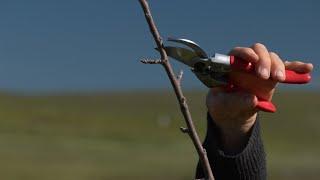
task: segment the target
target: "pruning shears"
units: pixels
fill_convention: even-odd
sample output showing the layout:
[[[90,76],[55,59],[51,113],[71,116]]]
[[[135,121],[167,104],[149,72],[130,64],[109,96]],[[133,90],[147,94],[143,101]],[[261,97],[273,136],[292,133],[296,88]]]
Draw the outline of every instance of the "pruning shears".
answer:
[[[168,41],[177,43],[186,46],[187,48],[175,46],[163,46],[168,56],[190,67],[192,71],[201,82],[205,85],[210,88],[215,87],[225,87],[231,89],[238,86],[231,81],[228,75],[231,71],[235,70],[239,70],[244,71],[250,73],[254,73],[254,64],[251,63],[243,59],[234,56],[230,56],[216,53],[214,56],[208,56],[206,52],[196,43],[192,41],[187,39],[177,38],[168,38]],[[307,83],[311,80],[311,76],[308,72],[303,74],[290,70],[286,69],[285,71],[286,79],[281,83],[296,84],[303,84]],[[259,102],[256,108],[263,111],[270,112],[275,112],[276,108],[272,102],[265,100],[261,97],[257,97]]]

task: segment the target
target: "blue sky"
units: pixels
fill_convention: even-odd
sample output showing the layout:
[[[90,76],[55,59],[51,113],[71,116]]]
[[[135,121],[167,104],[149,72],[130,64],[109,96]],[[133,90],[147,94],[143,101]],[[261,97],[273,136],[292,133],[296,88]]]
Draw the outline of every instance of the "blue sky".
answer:
[[[9,91],[32,92],[71,91],[131,90],[142,89],[169,88],[169,83],[162,69],[158,66],[140,64],[139,60],[144,57],[151,58],[157,58],[158,54],[153,50],[154,44],[149,32],[139,4],[136,0],[110,0],[106,1],[90,0],[66,0],[62,1],[32,0],[0,0],[0,89]],[[157,1],[151,0],[150,3],[155,20],[163,37],[171,36],[188,38],[197,42],[211,54],[215,52],[226,53],[234,46],[249,46],[255,42],[261,42],[268,46],[271,50],[279,53],[284,59],[295,60],[303,60],[314,63],[315,67],[314,78],[311,84],[303,87],[308,89],[319,87],[319,61],[320,53],[319,49],[320,39],[320,1],[312,0],[297,1],[293,0],[244,1],[228,0],[219,1],[207,0],[198,1],[194,0]],[[184,88],[205,88],[184,65],[174,63],[175,70],[184,69],[185,73],[183,84]]]

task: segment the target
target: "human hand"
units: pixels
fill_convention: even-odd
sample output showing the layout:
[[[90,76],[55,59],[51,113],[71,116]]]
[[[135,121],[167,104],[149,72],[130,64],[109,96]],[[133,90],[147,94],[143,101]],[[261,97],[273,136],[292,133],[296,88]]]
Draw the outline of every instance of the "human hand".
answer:
[[[237,86],[245,91],[228,92],[223,88],[213,88],[209,91],[206,102],[209,113],[215,122],[221,129],[223,145],[226,151],[230,150],[241,149],[247,140],[247,136],[249,131],[255,122],[258,109],[255,108],[258,102],[257,100],[257,96],[266,100],[271,101],[277,83],[283,81],[285,78],[285,69],[287,69],[302,73],[308,73],[312,71],[313,65],[308,63],[308,64],[297,61],[293,62],[283,62],[277,54],[273,52],[269,52],[263,44],[257,43],[249,48],[245,47],[237,47],[231,50],[229,54],[246,60],[254,64],[256,73],[255,74],[238,71],[234,71],[230,73],[230,80],[238,85]]]

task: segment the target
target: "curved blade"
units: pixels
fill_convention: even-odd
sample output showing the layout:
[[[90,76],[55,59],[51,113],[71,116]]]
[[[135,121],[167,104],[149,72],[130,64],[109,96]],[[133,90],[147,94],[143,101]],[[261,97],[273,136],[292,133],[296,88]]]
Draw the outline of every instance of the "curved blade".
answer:
[[[166,47],[164,47],[167,54],[169,56],[191,67],[193,67],[195,63],[197,63],[199,59],[198,55],[192,51],[184,48],[178,47],[164,46]]]
[[[194,50],[197,55],[201,58],[208,58],[208,56],[205,51],[201,48],[200,47],[198,44],[192,41],[187,39],[177,38],[178,39],[172,38],[168,38],[168,42],[169,41],[180,43],[185,45],[189,47]]]

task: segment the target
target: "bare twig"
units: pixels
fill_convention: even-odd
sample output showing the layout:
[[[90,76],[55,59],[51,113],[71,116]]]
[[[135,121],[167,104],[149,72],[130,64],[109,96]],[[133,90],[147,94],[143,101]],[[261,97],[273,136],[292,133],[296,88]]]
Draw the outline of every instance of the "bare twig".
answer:
[[[163,65],[175,92],[178,101],[187,126],[186,131],[191,139],[196,149],[205,172],[206,178],[210,180],[214,180],[214,179],[207,155],[206,151],[203,147],[194,125],[192,119],[191,115],[180,85],[180,81],[182,77],[182,72],[177,79],[170,64],[168,60],[168,57],[164,48],[163,49],[163,44],[162,39],[156,26],[151,14],[149,6],[147,0],[139,0],[140,3],[145,15],[146,20],[148,24],[149,28],[156,43],[161,56],[161,65]]]
[[[183,75],[183,70],[180,70],[180,71],[177,77],[177,80],[181,86],[181,82]]]
[[[189,133],[189,130],[188,129],[184,127],[180,127],[181,132],[184,133]]]
[[[158,60],[148,59],[142,59],[141,62],[145,64],[160,64],[163,62],[161,60],[157,59]]]

